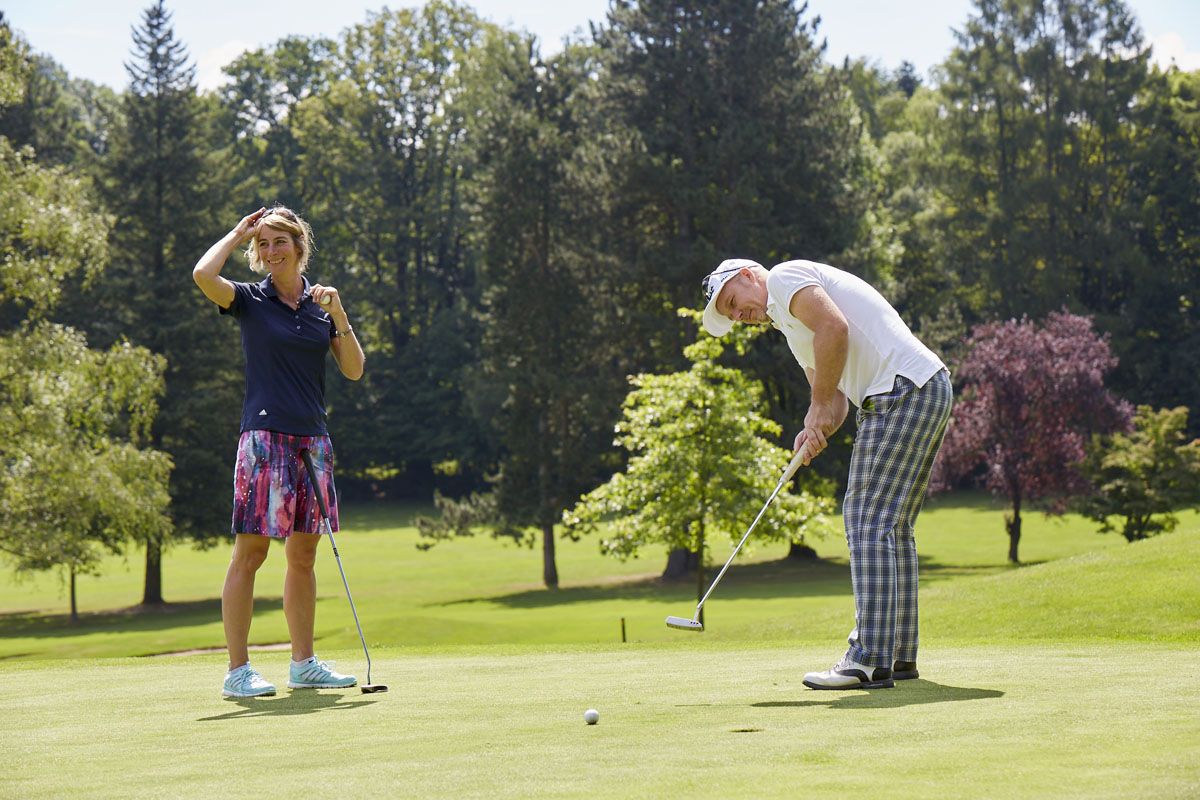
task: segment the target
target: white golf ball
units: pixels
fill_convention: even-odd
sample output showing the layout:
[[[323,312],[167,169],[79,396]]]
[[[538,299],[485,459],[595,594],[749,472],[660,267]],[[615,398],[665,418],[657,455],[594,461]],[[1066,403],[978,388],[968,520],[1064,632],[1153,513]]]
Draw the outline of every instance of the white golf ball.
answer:
[[[589,725],[597,724],[599,717],[598,711],[594,709],[589,709],[584,712],[584,720]]]
[[[332,300],[332,295],[324,295],[321,300],[322,305],[327,305],[331,304]]]

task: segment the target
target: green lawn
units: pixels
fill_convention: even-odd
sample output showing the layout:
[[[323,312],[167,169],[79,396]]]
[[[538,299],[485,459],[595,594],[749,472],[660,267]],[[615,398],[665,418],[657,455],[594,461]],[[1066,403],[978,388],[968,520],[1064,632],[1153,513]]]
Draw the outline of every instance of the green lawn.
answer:
[[[54,579],[0,586],[0,707],[5,709],[3,797],[184,797],[334,795],[340,797],[813,797],[1200,797],[1200,686],[1188,678],[1200,652],[1200,518],[1190,512],[1176,533],[1131,545],[1076,518],[1026,517],[1022,568],[1006,566],[1001,511],[976,495],[931,503],[917,532],[923,561],[921,679],[874,692],[813,692],[800,685],[804,671],[826,668],[839,655],[852,620],[848,569],[840,536],[818,543],[819,563],[788,563],[779,545],[761,546],[732,569],[707,607],[708,631],[694,635],[665,628],[663,616],[692,613],[694,586],[661,586],[662,551],[626,565],[599,557],[595,541],[559,543],[560,591],[540,589],[540,553],[480,538],[417,552],[409,507],[349,508],[338,541],[372,648],[374,681],[391,684],[391,693],[295,692],[249,702],[219,699],[224,654],[127,658],[222,644],[217,596],[229,549],[170,551],[164,572],[170,610],[148,614],[124,610],[138,599],[141,564],[114,564],[104,579],[80,582],[84,621],[71,626]],[[331,556],[319,565],[318,651],[364,679],[362,655]],[[275,552],[261,576],[253,641],[262,644],[287,640],[279,599],[282,553]],[[252,654],[263,674],[283,686],[288,655],[271,651]],[[599,726],[584,726],[581,713],[591,706],[601,711]],[[624,616],[630,642],[618,642]]]
[[[369,643],[393,647],[495,644],[605,644],[619,641],[621,617],[631,642],[665,642],[678,635],[661,624],[666,614],[690,615],[696,602],[694,584],[663,586],[656,579],[666,556],[661,549],[626,564],[599,555],[596,540],[559,541],[560,590],[550,593],[540,586],[540,552],[482,537],[445,543],[427,552],[417,551],[412,507],[349,507],[338,543]],[[84,578],[78,583],[83,624],[71,625],[58,578],[51,576],[0,586],[0,659],[95,657],[145,655],[223,645],[218,598],[230,547],[226,544],[202,553],[182,546],[168,552],[164,568],[165,593],[172,606],[158,613],[127,611],[141,597],[141,560],[111,561],[101,578]],[[1028,566],[1014,569],[1005,564],[1006,545],[1000,511],[978,495],[931,503],[917,532],[922,561],[923,615],[928,633],[967,640],[993,640],[1001,621],[973,616],[967,621],[944,617],[982,579],[1003,580],[1037,574],[1044,565],[1077,556],[1110,554],[1120,562],[1137,549],[1115,535],[1101,536],[1083,519],[1027,515],[1021,553]],[[813,564],[786,562],[782,545],[748,546],[706,606],[707,640],[828,642],[842,640],[852,623],[848,568],[841,536],[814,542],[823,559]],[[356,645],[357,637],[331,553],[323,548],[319,564],[318,647],[342,650]],[[260,573],[252,642],[264,645],[288,640],[282,605],[283,554],[277,546]],[[997,613],[1015,601],[1046,604],[1034,638],[1055,637],[1054,609],[1074,593],[1069,584],[1027,597],[1005,597]],[[1166,586],[1151,567],[1126,581],[1140,587]],[[1177,536],[1200,532],[1200,514],[1187,514]],[[1027,635],[1029,628],[1020,620],[1004,637]],[[1118,612],[1105,606],[1097,611],[1102,621]],[[728,556],[728,547],[716,554],[717,566]]]
[[[803,671],[828,662],[833,646],[781,647],[712,642],[695,636],[675,645],[456,648],[449,653],[380,650],[375,678],[391,684],[390,694],[299,691],[261,700],[222,701],[215,696],[220,660],[212,656],[9,664],[0,694],[5,714],[5,773],[0,796],[120,798],[311,797],[531,798],[842,798],[1195,798],[1200,790],[1200,683],[1168,679],[1172,666],[1194,663],[1196,648],[1142,644],[934,645],[923,653],[922,679],[875,692],[811,692],[799,684]],[[269,677],[285,675],[286,655],[270,653],[257,660]],[[585,726],[581,713],[592,706],[602,714],[598,726]]]

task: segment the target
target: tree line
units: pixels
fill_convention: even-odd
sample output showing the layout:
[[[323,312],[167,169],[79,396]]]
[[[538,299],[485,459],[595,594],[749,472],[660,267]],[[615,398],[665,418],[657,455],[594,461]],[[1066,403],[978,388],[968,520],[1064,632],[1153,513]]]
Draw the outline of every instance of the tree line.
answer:
[[[74,77],[21,41],[19,19],[3,20],[1,133],[5,156],[56,185],[53,190],[3,185],[5,250],[21,253],[29,268],[3,267],[0,321],[14,364],[26,361],[33,325],[57,325],[98,353],[129,347],[159,371],[142,388],[159,388],[144,436],[112,423],[105,434],[170,461],[157,524],[139,527],[147,555],[144,602],[162,602],[161,553],[172,541],[211,545],[225,536],[241,382],[236,332],[195,291],[187,274],[198,256],[248,210],[281,201],[309,218],[318,238],[311,276],[340,289],[369,358],[363,382],[329,381],[328,402],[343,494],[450,498],[486,489],[496,531],[542,545],[544,582],[557,584],[553,542],[564,513],[625,465],[613,441],[631,376],[687,371],[694,326],[675,310],[699,304],[698,281],[722,258],[742,254],[769,265],[790,258],[820,259],[859,274],[880,287],[914,329],[955,368],[966,355],[967,333],[981,324],[1066,311],[1091,317],[1116,356],[1108,387],[1127,400],[1156,407],[1194,406],[1200,391],[1200,321],[1196,308],[1200,252],[1200,74],[1157,68],[1130,9],[1118,0],[978,0],[958,30],[956,46],[928,78],[862,61],[828,63],[817,18],[791,0],[725,0],[719,3],[614,0],[588,33],[551,52],[533,37],[483,20],[467,5],[436,0],[419,8],[378,11],[335,37],[289,37],[234,59],[219,90],[200,93],[186,45],[174,35],[168,6],[158,0],[132,26],[126,85],[119,92]],[[739,362],[784,441],[802,421],[808,394],[781,340],[760,336]],[[47,198],[18,220],[15,192],[57,191],[69,237],[54,241],[29,238]],[[845,439],[815,466],[836,481],[849,454]],[[229,277],[250,281],[250,271],[231,263]],[[22,452],[9,444],[6,466]]]

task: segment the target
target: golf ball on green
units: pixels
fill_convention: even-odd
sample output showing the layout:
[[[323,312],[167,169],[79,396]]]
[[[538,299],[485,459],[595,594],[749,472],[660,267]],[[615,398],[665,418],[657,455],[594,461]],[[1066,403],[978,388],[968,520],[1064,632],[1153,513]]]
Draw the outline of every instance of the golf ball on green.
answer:
[[[599,714],[597,710],[593,709],[589,709],[584,712],[584,720],[589,725],[596,725],[599,719]]]

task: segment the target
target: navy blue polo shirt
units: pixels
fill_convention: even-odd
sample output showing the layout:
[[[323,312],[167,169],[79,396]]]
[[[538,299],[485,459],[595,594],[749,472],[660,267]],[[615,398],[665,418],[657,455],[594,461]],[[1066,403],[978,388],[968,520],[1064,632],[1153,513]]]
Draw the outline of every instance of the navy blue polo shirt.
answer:
[[[220,313],[232,315],[239,322],[244,355],[246,388],[240,431],[267,430],[301,436],[327,435],[324,398],[326,357],[334,331],[333,319],[311,299],[309,281],[303,278],[303,292],[298,308],[294,310],[281,300],[269,276],[259,283],[233,282],[235,297],[229,308],[220,308]]]

